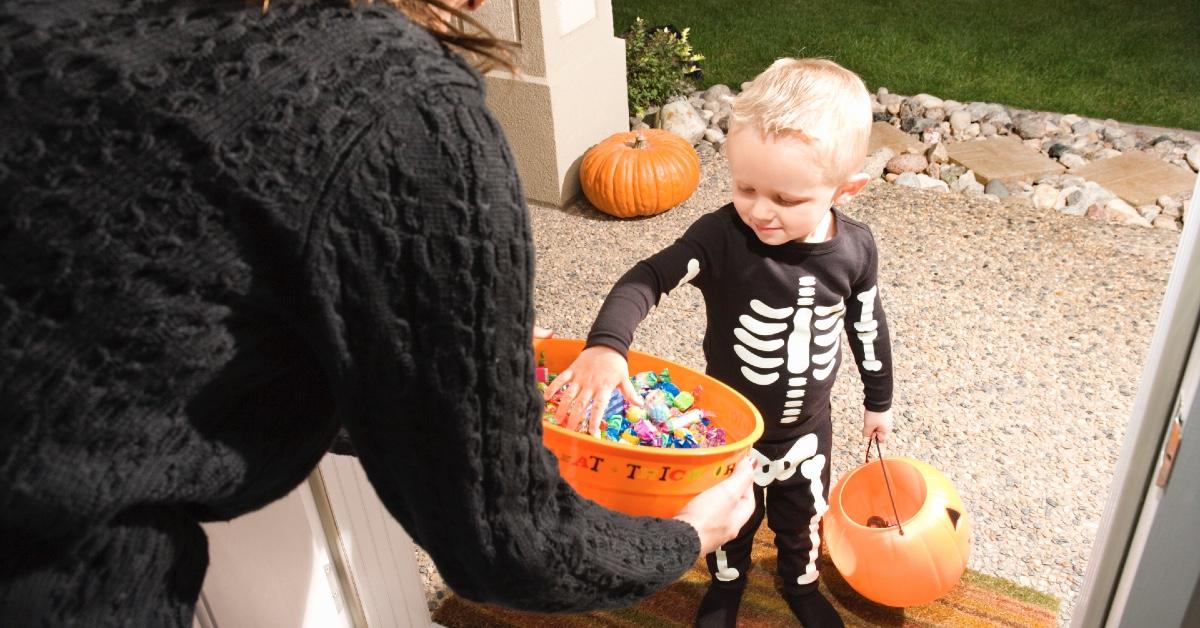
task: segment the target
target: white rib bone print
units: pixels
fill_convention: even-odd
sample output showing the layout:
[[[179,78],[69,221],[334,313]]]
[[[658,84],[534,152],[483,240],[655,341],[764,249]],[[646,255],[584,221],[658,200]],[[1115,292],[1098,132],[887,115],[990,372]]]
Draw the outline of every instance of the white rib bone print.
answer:
[[[751,347],[758,351],[775,351],[782,347],[783,343],[782,339],[766,340],[765,337],[781,334],[787,330],[787,324],[773,321],[785,320],[793,313],[794,308],[772,308],[754,298],[750,303],[751,310],[765,321],[746,314],[739,316],[740,327],[734,330],[735,337],[745,344],[734,344],[734,352],[744,363],[740,370],[749,382],[759,385],[768,385],[778,380],[780,376],[778,372],[761,372],[777,368],[784,364],[784,359],[777,357],[765,357],[751,351]]]
[[[820,368],[815,368],[812,373],[813,377],[819,381],[825,380],[833,371],[840,348],[840,323],[845,313],[845,304],[840,300],[835,306],[818,306],[813,309],[817,318],[814,325],[819,331],[829,331],[814,339],[817,345],[829,348],[821,353],[813,355],[812,362]]]
[[[763,386],[775,383],[782,375],[775,369],[786,364],[786,371],[790,376],[787,382],[786,400],[780,423],[797,422],[803,407],[804,388],[808,381],[804,375],[813,367],[812,376],[819,381],[825,380],[832,372],[840,345],[840,321],[845,311],[844,301],[832,306],[815,306],[816,278],[809,275],[799,278],[797,296],[797,307],[772,308],[756,298],[749,303],[753,314],[744,314],[739,317],[740,326],[733,331],[740,344],[734,344],[734,352],[743,363],[740,371],[748,381]],[[788,318],[792,324],[786,340],[776,337],[788,331]],[[786,361],[775,354],[786,346]],[[814,343],[820,353],[812,353]]]

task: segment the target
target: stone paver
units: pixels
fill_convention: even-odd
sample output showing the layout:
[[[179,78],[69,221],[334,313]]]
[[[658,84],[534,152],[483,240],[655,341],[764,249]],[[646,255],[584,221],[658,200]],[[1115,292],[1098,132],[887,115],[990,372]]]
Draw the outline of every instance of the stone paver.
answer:
[[[926,146],[916,138],[894,127],[886,122],[877,121],[872,126],[867,155],[869,155],[881,148],[890,148],[898,154],[902,154],[911,147],[923,153]]]
[[[1165,162],[1155,156],[1139,151],[1132,151],[1119,156],[1093,162],[1078,168],[1071,169],[1068,173],[1094,181],[1135,207],[1154,204],[1158,197],[1190,191],[1195,184],[1196,174]]]
[[[1000,180],[1006,183],[1021,181],[1031,181],[1045,175],[1063,173],[1065,167],[1034,149],[1026,146],[1018,139],[1010,137],[998,137],[979,141],[947,143],[946,147],[950,160],[973,171],[978,182],[985,185],[993,180]]]

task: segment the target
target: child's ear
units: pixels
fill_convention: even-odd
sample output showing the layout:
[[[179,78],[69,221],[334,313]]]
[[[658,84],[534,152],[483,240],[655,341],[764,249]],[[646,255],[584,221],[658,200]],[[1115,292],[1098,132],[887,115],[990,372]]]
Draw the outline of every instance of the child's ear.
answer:
[[[846,205],[858,194],[862,191],[869,182],[871,178],[867,173],[860,172],[850,176],[839,188],[834,198],[834,205]]]

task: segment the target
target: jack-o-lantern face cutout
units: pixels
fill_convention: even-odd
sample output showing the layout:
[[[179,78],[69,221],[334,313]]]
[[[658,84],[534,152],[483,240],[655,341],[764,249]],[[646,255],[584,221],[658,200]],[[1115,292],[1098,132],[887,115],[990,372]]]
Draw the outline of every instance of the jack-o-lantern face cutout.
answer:
[[[956,585],[965,569],[969,552],[969,526],[961,500],[945,476],[929,465],[913,459],[889,457],[884,459],[895,502],[894,510],[878,459],[860,466],[838,481],[830,493],[829,510],[824,520],[825,539],[830,557],[847,582],[864,597],[888,606],[903,607],[925,604],[943,595]]]

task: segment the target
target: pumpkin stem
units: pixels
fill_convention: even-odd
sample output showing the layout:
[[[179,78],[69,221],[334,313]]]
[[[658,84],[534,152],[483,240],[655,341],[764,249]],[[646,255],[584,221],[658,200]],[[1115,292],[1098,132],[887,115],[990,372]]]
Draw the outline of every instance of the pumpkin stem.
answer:
[[[646,148],[647,143],[644,135],[640,132],[638,132],[633,143],[628,145],[632,148],[639,150]]]

